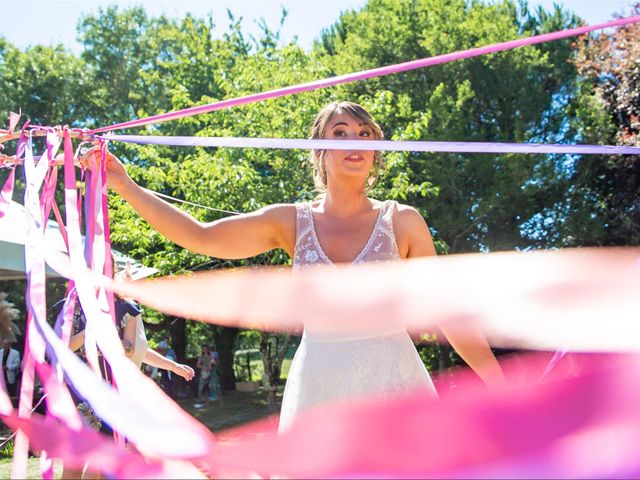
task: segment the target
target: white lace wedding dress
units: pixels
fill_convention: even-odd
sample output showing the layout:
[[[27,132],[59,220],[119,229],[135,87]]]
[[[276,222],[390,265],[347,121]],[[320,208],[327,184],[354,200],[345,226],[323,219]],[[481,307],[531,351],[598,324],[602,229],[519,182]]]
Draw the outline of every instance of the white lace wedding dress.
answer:
[[[305,329],[303,336],[290,368],[284,394],[281,412],[279,430],[286,430],[300,411],[321,403],[350,399],[372,394],[392,393],[410,389],[423,388],[435,394],[435,389],[428,373],[406,331],[367,332],[329,337]],[[382,205],[372,233],[367,243],[351,265],[364,262],[395,261],[400,259],[393,229],[393,217],[398,205],[392,201],[386,201]],[[310,203],[296,204],[297,216],[294,270],[320,264],[333,264],[323,251],[316,234]]]

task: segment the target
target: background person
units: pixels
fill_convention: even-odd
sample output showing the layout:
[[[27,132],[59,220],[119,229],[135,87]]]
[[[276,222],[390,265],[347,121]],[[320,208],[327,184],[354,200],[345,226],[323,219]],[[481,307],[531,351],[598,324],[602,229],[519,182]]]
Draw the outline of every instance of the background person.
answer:
[[[19,351],[11,346],[17,341],[17,337],[20,333],[20,329],[15,322],[19,317],[19,311],[14,307],[13,303],[6,301],[7,294],[0,291],[0,339],[2,347],[0,350],[0,365],[2,368],[8,393],[16,407],[17,403],[18,389],[21,375],[21,359]]]
[[[9,339],[6,338],[2,340],[2,347],[0,350],[0,362],[6,382],[7,390],[10,397],[16,397],[21,368],[21,359],[20,354],[17,349],[11,348],[13,342]]]

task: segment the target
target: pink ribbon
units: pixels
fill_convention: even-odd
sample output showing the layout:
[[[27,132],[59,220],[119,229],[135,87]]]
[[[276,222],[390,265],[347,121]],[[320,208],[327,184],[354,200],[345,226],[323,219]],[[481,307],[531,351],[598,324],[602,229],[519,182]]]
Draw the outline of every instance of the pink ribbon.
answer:
[[[14,413],[1,413],[0,417],[4,423],[11,428],[22,432],[31,439],[35,449],[49,452],[52,457],[61,459],[67,468],[82,470],[85,465],[89,464],[89,471],[100,472],[114,478],[200,478],[199,472],[186,464],[176,464],[158,459],[148,459],[141,454],[116,445],[106,437],[86,427],[82,427],[76,430],[45,419],[39,415],[35,415],[28,419],[22,418]]]
[[[23,365],[22,380],[20,390],[19,415],[24,418],[29,418],[33,402],[35,364],[44,362],[45,347],[34,326],[33,319],[36,313],[35,309],[42,310],[45,304],[43,284],[39,277],[44,274],[44,270],[40,271],[37,258],[38,254],[33,247],[33,239],[40,234],[41,214],[38,202],[38,192],[40,185],[36,183],[36,178],[43,178],[38,172],[38,167],[34,164],[32,140],[29,136],[24,149],[24,162],[25,176],[27,180],[24,199],[25,208],[29,218],[25,249],[25,264],[27,272],[27,295],[25,296],[27,309],[27,320],[25,330],[25,346],[23,356]],[[28,439],[23,432],[18,431],[14,443],[14,453],[12,467],[12,478],[25,478],[28,452]],[[46,158],[39,161],[46,164]]]
[[[573,356],[564,360],[573,362],[551,379],[520,384],[517,377],[531,368],[539,372],[539,362],[530,365],[527,359],[517,359],[516,369],[505,366],[508,377],[514,375],[518,386],[491,392],[473,385],[463,376],[454,380],[457,388],[438,400],[427,394],[409,393],[389,399],[371,398],[349,403],[320,406],[302,413],[288,432],[278,435],[269,420],[228,432],[210,459],[210,468],[221,476],[258,474],[263,477],[310,478],[633,478],[640,473],[640,459],[635,448],[640,438],[640,418],[637,414],[637,397],[640,393],[640,365],[637,357],[611,356]]]
[[[15,181],[15,170],[17,162],[11,167],[11,171],[0,193],[0,219],[3,218],[7,211],[11,202]],[[27,137],[24,130],[23,130],[19,139],[16,151],[16,158],[22,156],[27,141]]]
[[[14,130],[19,122],[21,115],[14,112],[10,112],[9,117],[7,130],[0,129],[0,135],[5,135],[13,133]],[[0,144],[0,151],[3,147],[2,143]]]
[[[528,45],[532,45],[580,35],[593,31],[630,24],[640,21],[640,16],[634,16],[591,26],[586,26],[529,37],[466,50],[358,72],[343,75],[236,98],[138,119],[99,128],[85,132],[89,135],[104,132],[131,128],[196,115],[246,104],[346,83],[377,77],[384,76],[464,59],[517,48]]]
[[[127,388],[127,394],[120,397],[96,375],[91,374],[83,363],[67,349],[46,322],[43,311],[45,305],[42,256],[46,249],[42,242],[42,211],[38,203],[36,179],[43,179],[34,164],[30,141],[25,154],[25,169],[28,186],[25,200],[31,219],[31,234],[26,249],[30,288],[28,292],[29,312],[28,340],[25,350],[26,365],[36,366],[51,399],[49,414],[58,417],[71,427],[78,416],[68,394],[55,377],[54,372],[44,361],[44,346],[48,349],[50,358],[60,367],[79,394],[88,400],[99,415],[141,447],[166,457],[195,458],[205,456],[213,443],[210,432],[187,415],[170,400],[125,357],[110,316],[101,311],[90,285],[77,287],[88,319],[96,324],[101,350],[117,372],[118,378]],[[16,438],[16,458],[13,475],[22,478],[26,472],[27,440],[22,429]],[[77,260],[82,245],[74,240],[80,238],[78,221],[73,221],[74,208],[67,208],[70,255]],[[67,197],[68,206],[75,206],[75,183],[67,176]],[[30,382],[27,372],[27,380],[22,383],[21,409],[31,397],[25,389],[33,387],[33,375]],[[65,132],[65,152],[68,159],[71,151],[70,136]],[[50,475],[48,457],[43,453],[44,476]],[[180,471],[189,472],[189,468],[183,466]],[[21,413],[22,418],[29,419],[28,414]],[[40,161],[46,163],[44,156]]]
[[[21,115],[19,114],[14,112],[10,112],[8,128],[9,133],[13,132],[19,122]]]
[[[0,193],[0,219],[4,217],[9,207],[12,197],[15,181],[15,171],[16,165],[14,164]]]
[[[638,324],[635,319],[640,313],[640,271],[637,266],[640,249],[585,249],[572,250],[455,255],[414,259],[402,262],[339,268],[333,266],[312,268],[294,273],[285,269],[254,269],[219,271],[130,282],[117,282],[74,269],[61,257],[49,255],[46,260],[54,270],[81,283],[112,288],[122,296],[133,298],[157,310],[173,315],[221,325],[282,331],[300,330],[303,325],[323,334],[340,334],[380,328],[424,330],[443,322],[474,323],[481,327],[496,346],[552,350],[557,349],[592,351],[637,351],[640,347]],[[216,294],[216,302],[201,302],[212,293]],[[602,328],[602,318],[608,318],[607,330]]]
[[[33,400],[34,366],[43,383],[48,401],[55,401],[55,406],[48,411],[62,413],[60,419],[72,425],[80,422],[70,397],[64,395],[66,390],[45,363],[45,351],[46,345],[37,329],[37,323],[46,317],[44,258],[41,248],[38,244],[44,241],[45,222],[42,213],[48,209],[53,197],[54,189],[46,188],[38,199],[38,191],[48,171],[59,142],[54,136],[47,136],[47,155],[42,156],[36,166],[34,161],[32,141],[30,137],[25,149],[24,158],[25,177],[27,181],[24,201],[29,220],[25,248],[25,263],[27,271],[27,338],[24,351],[25,365],[21,389],[19,412],[22,417],[29,418]],[[13,475],[19,477],[26,472],[26,463],[28,440],[22,433],[18,431],[14,452]],[[42,452],[41,461],[43,478],[50,478],[53,474],[52,465],[47,459],[46,452]]]

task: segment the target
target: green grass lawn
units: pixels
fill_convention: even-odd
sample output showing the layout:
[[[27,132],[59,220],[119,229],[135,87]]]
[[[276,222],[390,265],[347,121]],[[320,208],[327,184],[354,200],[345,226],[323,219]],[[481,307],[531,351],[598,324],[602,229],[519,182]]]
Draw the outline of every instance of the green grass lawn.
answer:
[[[268,409],[266,395],[263,388],[256,392],[228,392],[224,394],[222,405],[217,402],[207,403],[199,402],[195,399],[179,400],[178,402],[184,410],[210,429],[214,434],[223,433],[230,428],[239,426],[272,415]],[[40,478],[39,460],[36,456],[29,459],[27,478]],[[11,458],[0,458],[0,479],[11,478]],[[61,462],[55,462],[54,467],[55,479],[60,478],[62,467]],[[279,411],[283,389],[281,386],[278,392],[276,410]]]
[[[214,434],[229,428],[239,426],[260,419],[275,413],[268,410],[266,395],[262,388],[257,392],[226,392],[223,396],[223,404],[216,402],[207,403],[198,401],[194,399],[182,400],[178,402],[187,412],[210,429]],[[277,396],[276,411],[279,411],[283,390],[280,386]]]
[[[28,463],[27,478],[32,479],[42,478],[40,473],[39,458],[35,457],[30,457]],[[12,462],[11,458],[2,458],[0,461],[0,479],[7,479],[11,478],[11,466]],[[62,464],[58,461],[54,461],[54,476],[56,479],[61,478]]]
[[[234,371],[238,380],[249,380],[248,372],[250,371],[251,375],[250,381],[261,381],[264,370],[262,359],[259,349],[249,349],[245,350],[236,350],[234,360]],[[288,374],[293,357],[297,348],[297,342],[290,345],[286,355],[282,363],[280,379],[286,381]]]

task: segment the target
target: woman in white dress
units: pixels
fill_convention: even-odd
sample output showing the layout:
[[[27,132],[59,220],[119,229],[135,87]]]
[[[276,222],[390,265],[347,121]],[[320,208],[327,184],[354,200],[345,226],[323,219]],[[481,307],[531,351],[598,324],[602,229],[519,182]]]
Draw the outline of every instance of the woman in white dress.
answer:
[[[436,254],[432,239],[423,217],[414,208],[391,201],[382,202],[368,197],[367,190],[374,184],[383,165],[380,152],[349,150],[312,151],[316,187],[323,193],[317,201],[301,204],[274,204],[251,213],[226,218],[209,223],[202,223],[135,184],[117,158],[110,153],[107,159],[108,185],[128,202],[160,233],[183,247],[198,253],[219,258],[234,259],[248,258],[280,247],[294,259],[294,269],[320,264],[354,264],[373,261],[393,261]],[[361,395],[391,393],[406,389],[423,388],[436,394],[431,380],[406,331],[382,331],[327,337],[306,330],[291,367],[284,395],[280,424],[281,430],[288,428],[298,412],[324,402],[350,399]],[[382,139],[381,129],[364,108],[352,102],[339,102],[328,105],[319,112],[313,124],[311,137],[315,139]],[[448,340],[466,362],[487,384],[503,382],[502,372],[485,339],[480,335],[445,331]]]

